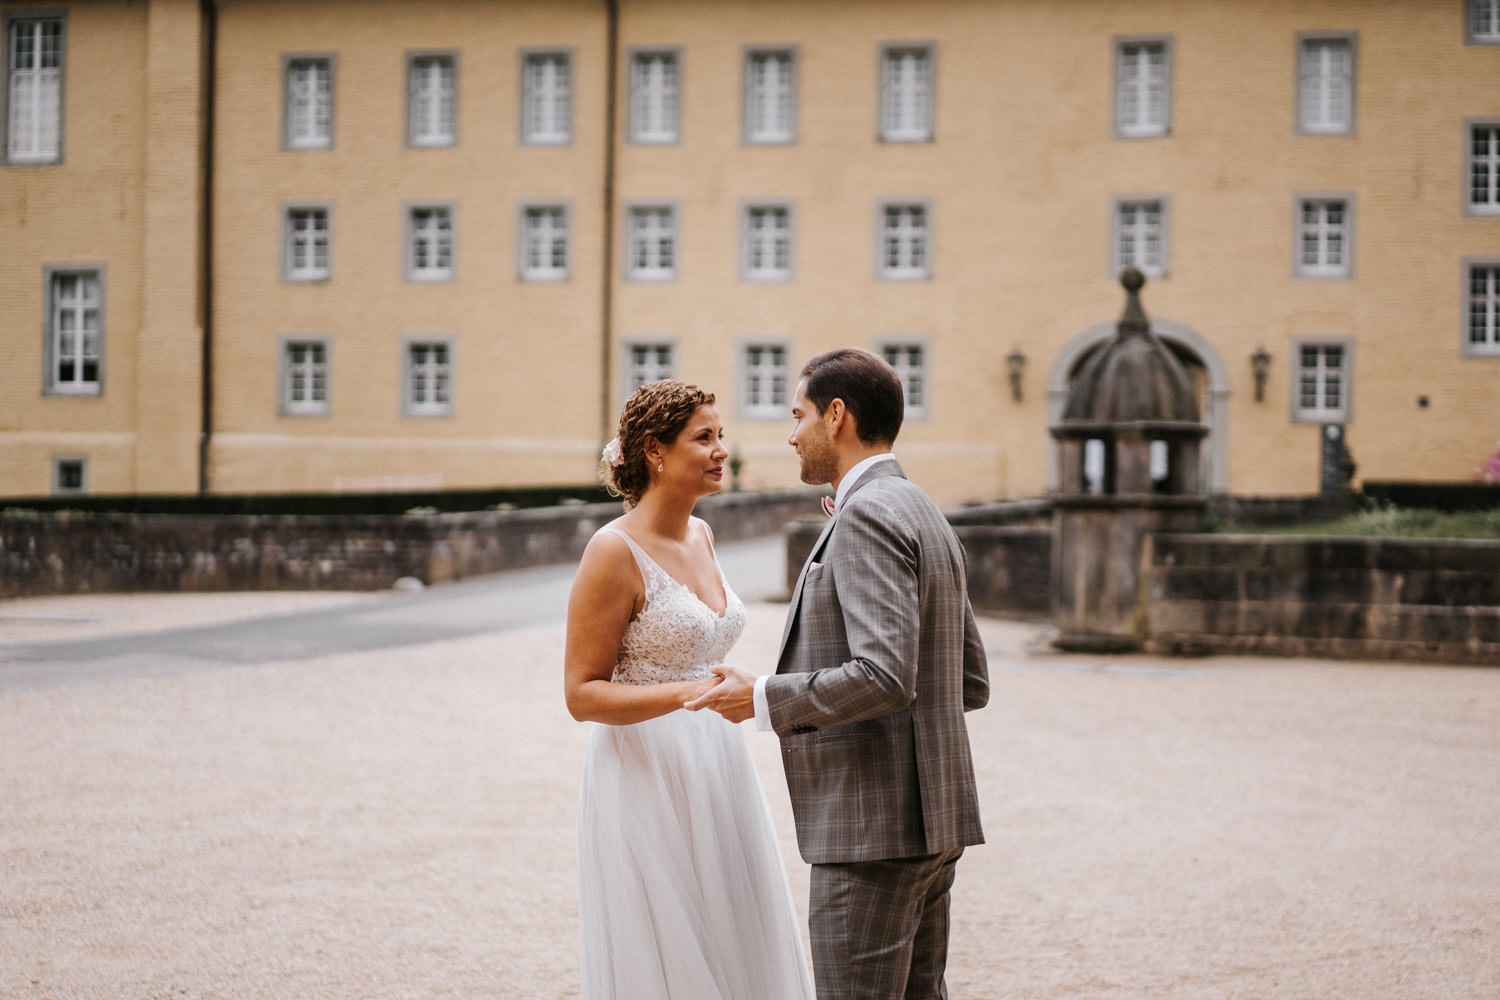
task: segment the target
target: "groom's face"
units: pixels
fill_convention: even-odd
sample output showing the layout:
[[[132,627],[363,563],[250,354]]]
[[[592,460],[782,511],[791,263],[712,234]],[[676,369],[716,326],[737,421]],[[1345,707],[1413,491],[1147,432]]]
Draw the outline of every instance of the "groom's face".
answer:
[[[793,403],[794,428],[787,441],[797,452],[800,462],[800,479],[808,485],[820,485],[832,482],[837,472],[837,463],[830,434],[826,423],[805,393],[806,383],[803,379],[796,387]]]

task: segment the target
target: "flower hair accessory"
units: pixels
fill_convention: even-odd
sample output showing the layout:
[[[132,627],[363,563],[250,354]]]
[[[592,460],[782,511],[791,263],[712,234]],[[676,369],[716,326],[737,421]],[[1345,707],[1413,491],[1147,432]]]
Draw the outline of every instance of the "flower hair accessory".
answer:
[[[603,448],[602,457],[612,468],[618,468],[624,464],[624,458],[622,446],[619,437],[615,437]]]

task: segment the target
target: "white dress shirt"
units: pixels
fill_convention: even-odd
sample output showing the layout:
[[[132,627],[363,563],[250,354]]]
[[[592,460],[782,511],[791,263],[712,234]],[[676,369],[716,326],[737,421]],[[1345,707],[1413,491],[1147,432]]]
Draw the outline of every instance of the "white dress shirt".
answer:
[[[894,460],[894,455],[889,452],[883,452],[863,459],[849,470],[840,480],[834,499],[835,514],[842,505],[853,486],[868,468],[882,461]],[[769,713],[768,701],[765,691],[768,676],[758,676],[754,684],[753,695],[755,728],[760,731],[769,731],[773,728]]]

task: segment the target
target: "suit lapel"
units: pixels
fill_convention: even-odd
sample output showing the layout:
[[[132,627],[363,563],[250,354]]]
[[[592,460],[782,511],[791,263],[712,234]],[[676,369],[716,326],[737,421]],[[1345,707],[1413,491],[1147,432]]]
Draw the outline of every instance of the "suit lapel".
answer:
[[[800,601],[809,568],[816,562],[832,533],[843,506],[831,516],[806,558],[790,599],[777,659],[777,668],[780,669],[793,626],[800,608]],[[844,504],[848,502],[857,491],[873,480],[889,474],[904,477],[904,472],[896,460],[888,459],[877,463],[867,469],[853,485],[845,497]]]

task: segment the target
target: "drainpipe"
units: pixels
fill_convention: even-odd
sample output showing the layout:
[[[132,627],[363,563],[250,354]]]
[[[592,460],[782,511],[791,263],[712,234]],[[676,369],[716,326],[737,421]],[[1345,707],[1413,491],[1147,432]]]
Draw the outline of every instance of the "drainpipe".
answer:
[[[606,0],[607,24],[607,44],[605,110],[601,313],[600,369],[601,373],[600,447],[613,437],[614,431],[610,402],[611,395],[613,322],[612,315],[613,241],[615,226],[615,146],[618,76],[618,44],[620,9],[619,0]]]
[[[200,301],[201,315],[201,352],[200,397],[201,417],[198,462],[198,494],[202,496],[208,494],[210,448],[213,431],[213,298],[214,176],[217,40],[217,12],[215,0],[199,0],[204,41],[203,64],[203,148],[202,152],[201,275]]]

